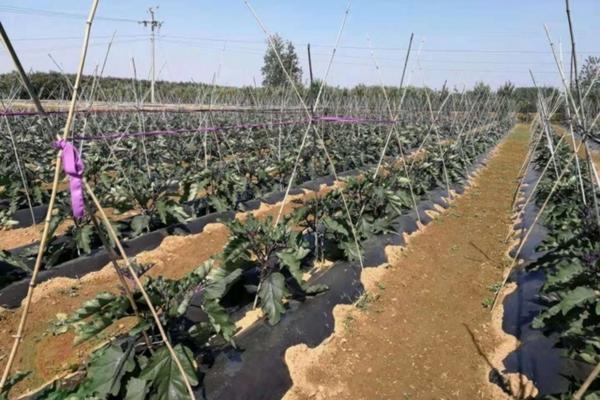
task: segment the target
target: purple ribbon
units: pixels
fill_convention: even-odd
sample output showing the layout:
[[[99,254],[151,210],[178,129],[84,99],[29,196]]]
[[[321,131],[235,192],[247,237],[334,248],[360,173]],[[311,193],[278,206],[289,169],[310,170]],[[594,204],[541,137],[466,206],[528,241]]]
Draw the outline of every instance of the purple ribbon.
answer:
[[[83,177],[84,165],[76,148],[68,141],[62,139],[54,143],[54,147],[62,150],[62,162],[64,171],[69,177],[69,182],[72,210],[74,218],[80,218],[84,216],[85,212],[83,188]]]

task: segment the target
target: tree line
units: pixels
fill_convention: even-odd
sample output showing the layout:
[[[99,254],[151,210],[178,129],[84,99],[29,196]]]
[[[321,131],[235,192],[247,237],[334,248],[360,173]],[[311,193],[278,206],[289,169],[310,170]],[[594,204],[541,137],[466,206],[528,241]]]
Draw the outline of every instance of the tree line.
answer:
[[[290,91],[289,81],[292,80],[309,103],[316,95],[320,82],[317,80],[307,87],[302,84],[303,72],[299,64],[299,57],[293,44],[274,34],[268,41],[262,68],[262,87],[249,86],[237,87],[191,82],[179,82],[157,81],[156,86],[159,101],[163,103],[232,104],[243,106],[259,106],[280,104],[284,101],[289,105],[294,105],[295,98]],[[93,96],[96,100],[112,102],[149,102],[150,80],[134,80],[127,78],[84,76],[82,82],[82,98]],[[52,72],[36,72],[29,74],[32,85],[42,100],[70,100],[75,75]],[[515,87],[512,83],[508,82],[495,91],[496,95],[509,99],[512,109],[522,114],[535,113],[537,109],[538,89],[534,87]],[[590,57],[584,63],[579,74],[580,85],[587,94],[590,104],[600,104],[600,57]],[[354,99],[373,103],[381,101],[381,87],[359,84],[352,88],[344,88],[327,86],[323,96],[330,99]],[[20,85],[16,72],[0,74],[0,97],[6,99],[13,98],[28,99],[27,91]],[[480,81],[471,89],[467,91],[467,95],[477,97],[495,92],[489,86]],[[407,91],[407,98],[421,97],[428,89],[409,87]],[[391,99],[396,100],[402,96],[402,89],[390,86],[386,88]],[[544,96],[548,97],[558,93],[559,88],[541,87]],[[437,94],[442,98],[450,91],[444,86]],[[459,95],[456,88],[452,94]]]

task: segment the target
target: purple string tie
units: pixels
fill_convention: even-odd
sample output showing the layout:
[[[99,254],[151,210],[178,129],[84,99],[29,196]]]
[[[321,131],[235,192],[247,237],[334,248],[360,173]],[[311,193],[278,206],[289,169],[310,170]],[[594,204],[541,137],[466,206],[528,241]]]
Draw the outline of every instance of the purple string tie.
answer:
[[[62,139],[54,142],[54,147],[62,150],[62,160],[64,172],[69,176],[69,182],[72,210],[74,218],[80,218],[84,216],[85,212],[83,188],[83,177],[84,165],[76,148],[68,141]]]

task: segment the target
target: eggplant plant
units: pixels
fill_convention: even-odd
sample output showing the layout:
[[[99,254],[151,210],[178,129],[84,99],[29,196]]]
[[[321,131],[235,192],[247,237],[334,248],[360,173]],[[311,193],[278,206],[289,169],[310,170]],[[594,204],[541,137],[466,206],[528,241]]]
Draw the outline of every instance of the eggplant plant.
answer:
[[[285,312],[285,301],[291,294],[314,295],[327,289],[320,285],[310,285],[305,282],[303,276],[303,264],[310,252],[305,241],[299,233],[292,230],[288,225],[283,223],[275,225],[271,217],[260,220],[251,215],[244,221],[234,220],[228,224],[231,234],[230,238],[221,255],[222,267],[226,269],[241,268],[246,270],[255,269],[259,276],[258,286],[250,289],[255,292],[260,305],[270,324],[277,324]]]
[[[110,205],[120,212],[126,212],[134,209],[140,213],[127,222],[131,231],[131,236],[135,237],[163,226],[178,222],[183,223],[189,217],[179,202],[180,196],[176,189],[176,183],[159,179],[159,175],[132,167],[127,170],[126,177],[119,179],[116,184],[110,181],[106,175],[103,183],[108,189],[105,198],[105,204]]]
[[[542,178],[535,195],[536,203],[540,205],[547,199],[554,186],[555,190],[542,214],[542,221],[549,233],[537,248],[543,255],[527,267],[532,270],[540,270],[544,272],[546,279],[540,291],[539,300],[544,307],[532,322],[532,327],[557,338],[557,346],[562,349],[568,358],[589,364],[591,368],[600,362],[600,270],[600,232],[593,207],[595,193],[586,163],[581,164],[582,178],[588,203],[584,204],[581,197],[580,183],[575,165],[567,163],[571,152],[564,148],[554,153],[558,171],[568,168],[563,179],[557,182],[556,172],[550,168]],[[534,161],[538,169],[550,161],[550,151],[546,148],[539,149]],[[600,395],[600,386],[593,384],[588,391],[586,398],[594,398]],[[574,390],[582,384],[576,377],[570,377]]]
[[[87,301],[68,317],[67,324],[75,330],[75,343],[78,344],[96,337],[108,327],[117,321],[127,317],[139,317],[135,326],[124,334],[94,352],[87,364],[84,376],[76,386],[70,389],[55,385],[46,390],[42,395],[49,399],[96,398],[101,399],[131,398],[150,399],[181,399],[188,395],[180,373],[159,334],[146,302],[138,290],[132,294],[137,307],[136,313],[126,295],[104,292]],[[236,329],[227,312],[219,303],[231,286],[240,276],[242,270],[236,269],[229,271],[216,267],[213,261],[209,260],[178,281],[161,277],[148,279],[144,286],[160,317],[160,321],[168,335],[190,383],[195,386],[200,383],[197,363],[193,354],[207,348],[213,340],[221,339],[235,346],[233,338]],[[192,321],[187,316],[188,308],[193,305],[205,312],[206,320]],[[148,348],[142,337],[143,331],[149,336],[152,348]]]
[[[214,210],[218,212],[223,212],[231,209],[236,210],[240,203],[248,200],[253,197],[252,191],[246,178],[232,171],[222,170],[215,168],[202,169],[199,173],[185,177],[181,184],[181,189],[183,198],[195,205],[197,215],[207,214]]]

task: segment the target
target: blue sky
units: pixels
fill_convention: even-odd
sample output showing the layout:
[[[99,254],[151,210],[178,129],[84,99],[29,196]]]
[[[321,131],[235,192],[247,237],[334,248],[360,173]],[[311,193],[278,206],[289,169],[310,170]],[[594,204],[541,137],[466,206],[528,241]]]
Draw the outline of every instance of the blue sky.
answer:
[[[393,86],[399,83],[406,46],[411,32],[416,33],[411,65],[411,84],[440,87],[446,79],[449,85],[461,88],[483,80],[495,87],[508,80],[520,85],[530,85],[528,69],[532,69],[540,83],[558,84],[559,79],[542,26],[547,23],[556,43],[562,42],[565,60],[568,60],[568,33],[563,0],[354,0],[336,59],[328,82],[335,85],[378,84],[381,79],[374,68],[367,38],[370,37],[384,82]],[[110,36],[116,31],[116,38],[104,75],[132,77],[132,58],[136,64],[139,76],[148,76],[150,49],[146,30],[134,21],[147,18],[146,8],[159,5],[158,18],[164,21],[157,44],[157,67],[161,78],[171,80],[190,80],[207,82],[218,72],[217,83],[232,85],[250,85],[261,82],[260,69],[265,48],[264,35],[242,0],[101,0],[93,32],[86,72],[90,73],[102,62]],[[0,19],[11,37],[26,69],[41,70],[56,69],[48,53],[67,71],[72,72],[76,69],[84,22],[82,15],[87,13],[92,0],[0,0]],[[347,4],[346,0],[251,0],[252,4],[268,29],[296,43],[306,80],[308,76],[305,43],[312,43],[315,76],[322,77]],[[599,36],[600,32],[600,0],[571,0],[577,43],[581,59],[590,54],[600,56]],[[0,73],[13,69],[4,52],[0,59]],[[60,14],[51,14],[34,10],[52,10]]]

